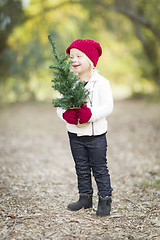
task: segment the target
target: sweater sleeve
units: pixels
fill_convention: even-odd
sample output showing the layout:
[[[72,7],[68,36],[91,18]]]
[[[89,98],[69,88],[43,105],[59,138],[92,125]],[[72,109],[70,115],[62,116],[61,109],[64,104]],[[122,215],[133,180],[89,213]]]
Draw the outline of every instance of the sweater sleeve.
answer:
[[[59,107],[57,109],[57,114],[60,119],[64,121],[65,121],[63,117],[63,113],[67,110],[65,110]]]
[[[109,81],[106,79],[99,84],[98,89],[98,97],[99,101],[98,105],[94,106],[94,103],[93,106],[91,108],[92,115],[89,121],[89,122],[93,122],[97,120],[102,118],[107,117],[112,113],[113,109],[113,100],[112,93]]]

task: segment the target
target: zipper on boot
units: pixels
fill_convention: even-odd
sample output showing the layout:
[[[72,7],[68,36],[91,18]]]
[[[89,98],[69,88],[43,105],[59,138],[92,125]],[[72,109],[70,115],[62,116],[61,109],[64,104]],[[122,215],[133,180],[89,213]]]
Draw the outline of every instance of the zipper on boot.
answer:
[[[87,194],[83,193],[85,194],[80,194],[79,196],[79,200],[76,202],[70,203],[68,206],[68,210],[75,211],[79,210],[83,208],[85,209],[90,208],[92,208],[92,194]]]

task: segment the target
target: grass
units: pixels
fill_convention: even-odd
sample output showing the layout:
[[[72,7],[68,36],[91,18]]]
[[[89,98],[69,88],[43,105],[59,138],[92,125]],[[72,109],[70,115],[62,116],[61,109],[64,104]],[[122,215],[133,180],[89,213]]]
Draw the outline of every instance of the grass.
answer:
[[[160,178],[155,180],[149,181],[144,181],[140,182],[140,187],[145,188],[153,188],[159,190],[160,190]]]

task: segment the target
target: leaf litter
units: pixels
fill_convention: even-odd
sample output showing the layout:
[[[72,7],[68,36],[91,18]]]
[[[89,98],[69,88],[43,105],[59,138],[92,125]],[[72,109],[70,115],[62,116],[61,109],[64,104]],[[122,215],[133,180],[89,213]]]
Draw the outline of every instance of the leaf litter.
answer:
[[[160,195],[158,185],[160,177],[160,117],[159,104],[149,104],[143,101],[124,100],[115,102],[115,110],[109,118],[108,145],[108,161],[111,177],[113,189],[113,202],[111,215],[106,217],[96,217],[96,210],[98,201],[95,183],[93,179],[94,195],[93,197],[94,203],[93,209],[87,210],[83,209],[77,212],[71,212],[67,210],[68,203],[78,199],[76,178],[74,166],[69,147],[68,139],[64,123],[57,117],[55,109],[48,103],[29,103],[17,104],[0,109],[0,162],[1,166],[0,171],[0,240],[4,239],[13,240],[23,239],[28,240],[33,239],[38,240],[68,240],[77,239],[81,240],[88,239],[114,239],[137,239],[141,240],[160,239]]]

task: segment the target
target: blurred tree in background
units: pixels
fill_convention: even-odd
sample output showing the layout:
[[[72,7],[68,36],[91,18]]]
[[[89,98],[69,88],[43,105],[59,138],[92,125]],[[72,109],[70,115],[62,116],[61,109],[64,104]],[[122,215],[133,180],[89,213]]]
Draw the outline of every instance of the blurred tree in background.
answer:
[[[52,77],[48,67],[51,62],[52,55],[47,36],[51,33],[57,45],[57,49],[64,53],[66,48],[71,42],[77,38],[93,38],[101,43],[103,50],[103,54],[99,62],[98,67],[101,73],[111,81],[114,95],[120,97],[127,96],[134,93],[150,94],[160,96],[160,24],[160,4],[159,0],[87,0],[56,0],[52,1],[48,0],[1,0],[0,5],[0,102],[7,102],[22,101],[32,99],[44,100],[52,97],[51,81]]]
[[[137,61],[137,65],[141,71],[141,84],[143,87],[144,79],[145,79],[153,83],[154,87],[154,94],[160,95],[160,23],[160,1],[158,0],[149,1],[147,0],[108,0],[96,0],[84,1],[86,0],[77,1],[75,0],[74,3],[80,3],[88,10],[90,17],[90,21],[95,23],[100,18],[105,26],[106,31],[109,31],[117,37],[117,41],[123,42],[130,46],[129,50]],[[141,48],[136,50],[133,45],[134,44],[132,39],[137,38],[141,44]],[[135,89],[132,90],[136,92],[136,87],[140,84],[135,84]],[[130,20],[131,26],[127,30],[129,22]],[[139,91],[142,91],[142,87],[138,86],[140,87]],[[131,40],[133,44],[130,45]]]
[[[22,3],[19,1],[14,1],[8,0],[4,1],[2,0],[0,4],[0,71],[1,83],[4,84],[7,80],[10,75],[14,74],[17,70],[17,68],[12,66],[14,65],[13,64],[16,60],[16,52],[14,52],[8,44],[8,39],[9,37],[12,33],[15,27],[22,24],[24,20],[23,15]]]

